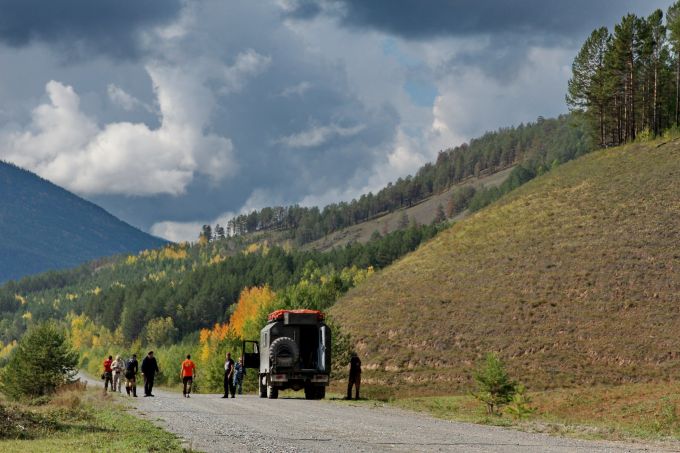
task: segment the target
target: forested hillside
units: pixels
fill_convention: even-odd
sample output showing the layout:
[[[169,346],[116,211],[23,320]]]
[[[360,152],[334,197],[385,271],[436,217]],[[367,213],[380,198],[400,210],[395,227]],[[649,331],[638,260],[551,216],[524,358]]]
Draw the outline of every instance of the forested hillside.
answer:
[[[677,240],[680,234],[680,141],[670,138],[660,141],[598,151],[559,167],[517,189],[493,205],[443,231],[435,239],[353,289],[332,308],[331,314],[352,337],[366,367],[365,380],[373,385],[398,388],[402,397],[414,383],[424,383],[432,393],[448,393],[469,388],[473,366],[486,352],[497,352],[507,362],[512,374],[535,389],[680,378],[677,333],[680,329],[680,246]]]
[[[166,242],[147,234],[121,221],[97,206],[27,171],[0,161],[0,282],[54,269],[72,267],[96,258],[125,253],[135,253],[144,249],[160,247]]]
[[[70,314],[87,316],[98,325],[119,333],[126,341],[145,340],[149,321],[170,316],[177,329],[173,341],[219,322],[227,322],[242,290],[249,287],[267,285],[277,291],[297,282],[316,269],[330,276],[349,268],[364,269],[385,267],[395,259],[416,248],[422,242],[434,236],[442,226],[428,226],[409,226],[384,237],[378,235],[368,244],[353,244],[324,253],[314,251],[286,250],[265,244],[253,245],[243,251],[231,250],[229,241],[217,241],[195,245],[181,244],[168,245],[161,249],[144,251],[138,254],[95,262],[70,270],[47,273],[8,283],[0,288],[0,340],[7,343],[18,338],[28,324],[50,319],[64,319]]]
[[[350,201],[331,204],[323,208],[315,207],[288,206],[269,207],[235,217],[226,226],[204,227],[203,236],[243,235],[260,231],[283,231],[282,237],[293,240],[299,245],[308,243],[331,233],[415,204],[468,179],[488,175],[513,165],[517,166],[510,178],[520,184],[556,166],[590,151],[591,147],[586,125],[578,115],[564,115],[554,119],[539,119],[534,123],[501,129],[484,135],[465,144],[440,152],[435,162],[426,164],[415,172],[414,176],[398,179],[375,194],[369,193]],[[473,203],[481,207],[501,195],[494,191],[481,191]],[[460,203],[460,196],[454,202],[458,201],[457,211],[465,210],[474,197],[473,193],[464,198],[465,205]]]

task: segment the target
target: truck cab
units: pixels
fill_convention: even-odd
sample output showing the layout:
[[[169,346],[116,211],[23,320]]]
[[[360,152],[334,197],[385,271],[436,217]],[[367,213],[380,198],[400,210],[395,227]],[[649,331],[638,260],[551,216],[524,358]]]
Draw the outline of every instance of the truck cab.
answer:
[[[296,391],[304,390],[306,399],[321,399],[325,397],[325,391],[330,379],[331,363],[331,330],[324,322],[325,314],[316,310],[276,310],[269,315],[267,324],[261,331],[259,341],[244,341],[243,348],[244,363],[246,368],[258,369],[259,393],[261,398],[277,399],[279,390],[291,389]]]

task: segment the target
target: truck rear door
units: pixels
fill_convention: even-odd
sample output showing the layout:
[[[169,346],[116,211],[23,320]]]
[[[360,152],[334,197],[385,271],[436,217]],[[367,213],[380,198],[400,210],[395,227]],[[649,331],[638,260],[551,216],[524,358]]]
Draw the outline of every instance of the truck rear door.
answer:
[[[242,346],[242,353],[244,360],[244,364],[245,368],[259,369],[260,365],[260,360],[259,343],[255,341],[244,340]]]

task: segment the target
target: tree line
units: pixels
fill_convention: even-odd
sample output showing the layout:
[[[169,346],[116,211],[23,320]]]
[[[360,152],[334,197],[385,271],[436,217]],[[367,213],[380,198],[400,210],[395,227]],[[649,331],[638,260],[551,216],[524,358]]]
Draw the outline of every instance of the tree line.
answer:
[[[571,110],[585,113],[599,147],[614,146],[635,140],[639,135],[656,136],[669,127],[680,125],[680,1],[668,8],[666,16],[659,8],[646,18],[630,14],[624,16],[611,33],[605,26],[594,30],[584,43],[573,62],[566,100]]]
[[[370,192],[348,202],[333,203],[323,208],[294,205],[267,207],[234,217],[225,226],[204,225],[199,237],[203,242],[230,236],[237,236],[259,231],[282,231],[299,245],[308,243],[340,229],[364,222],[399,209],[409,207],[462,182],[494,173],[502,169],[518,164],[538,175],[556,163],[563,163],[587,152],[590,148],[589,138],[585,132],[585,125],[572,115],[564,115],[554,119],[539,118],[536,122],[487,133],[469,143],[439,152],[435,162],[424,165],[414,175],[399,179],[375,193]]]

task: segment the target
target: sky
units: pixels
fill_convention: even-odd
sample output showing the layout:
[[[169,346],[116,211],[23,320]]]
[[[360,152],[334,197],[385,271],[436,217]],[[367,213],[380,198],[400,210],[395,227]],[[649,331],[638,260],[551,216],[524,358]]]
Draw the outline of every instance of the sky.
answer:
[[[128,223],[169,240],[196,240],[201,224],[226,223],[233,215],[272,205],[320,205],[349,200],[412,173],[442,150],[453,147],[489,131],[567,112],[564,96],[572,60],[585,39],[595,27],[612,26],[627,12],[647,16],[657,7],[665,11],[672,1],[640,0],[239,0],[63,0],[0,0],[0,159],[17,164],[96,203]]]

